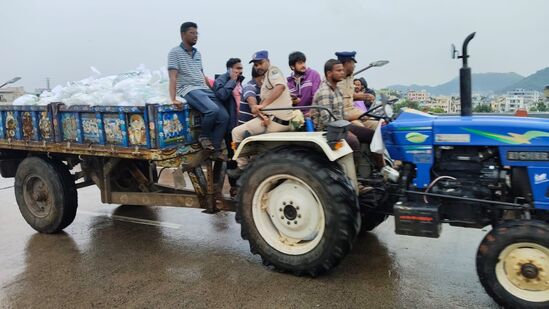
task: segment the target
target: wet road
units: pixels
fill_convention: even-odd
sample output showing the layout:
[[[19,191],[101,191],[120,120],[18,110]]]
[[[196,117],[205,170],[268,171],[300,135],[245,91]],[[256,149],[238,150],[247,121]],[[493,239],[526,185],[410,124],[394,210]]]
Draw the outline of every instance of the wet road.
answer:
[[[110,307],[166,308],[170,307],[321,308],[497,308],[495,304],[483,290],[476,276],[474,258],[479,243],[485,232],[479,230],[461,229],[444,226],[441,239],[430,239],[394,235],[392,218],[373,232],[360,236],[351,253],[332,273],[315,279],[281,274],[262,266],[260,258],[249,253],[247,243],[240,238],[240,227],[234,222],[234,213],[203,214],[198,210],[170,208],[153,208],[107,205],[100,204],[98,189],[91,187],[79,190],[79,209],[75,222],[62,233],[55,235],[38,234],[28,226],[19,213],[11,187],[0,191],[0,308],[38,308]],[[11,186],[12,179],[0,179],[0,188]]]

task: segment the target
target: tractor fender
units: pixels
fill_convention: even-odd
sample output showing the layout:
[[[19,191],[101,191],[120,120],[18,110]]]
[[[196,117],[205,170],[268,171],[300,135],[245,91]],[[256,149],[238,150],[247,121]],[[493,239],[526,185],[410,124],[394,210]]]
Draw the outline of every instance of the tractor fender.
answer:
[[[342,140],[343,146],[334,151],[327,142],[324,132],[287,132],[283,133],[271,133],[258,135],[249,137],[240,143],[232,159],[236,160],[240,155],[259,154],[274,148],[281,146],[303,146],[312,148],[320,153],[324,153],[327,159],[340,165],[343,171],[350,180],[357,195],[358,193],[358,185],[353,156],[353,151],[346,141]]]
[[[260,152],[280,146],[289,146],[291,145],[310,146],[306,144],[312,144],[320,151],[324,153],[328,160],[335,161],[353,152],[350,146],[342,139],[343,146],[337,150],[333,150],[327,142],[325,135],[325,132],[286,132],[282,133],[278,132],[276,133],[270,133],[251,136],[243,140],[238,146],[234,153],[233,160],[236,160],[239,156],[247,154],[249,152]]]

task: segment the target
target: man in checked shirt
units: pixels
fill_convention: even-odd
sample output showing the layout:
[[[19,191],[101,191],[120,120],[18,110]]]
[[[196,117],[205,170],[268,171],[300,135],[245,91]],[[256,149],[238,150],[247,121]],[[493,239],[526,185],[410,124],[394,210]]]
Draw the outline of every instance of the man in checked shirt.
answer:
[[[330,109],[337,119],[345,119],[347,109],[344,103],[344,98],[342,93],[336,84],[345,78],[345,71],[342,63],[339,60],[331,59],[326,62],[324,67],[324,71],[326,79],[322,81],[320,86],[313,99],[313,105],[318,105]],[[360,143],[370,144],[374,134],[374,130],[361,126],[351,124],[347,135],[346,140],[349,145],[353,150],[354,154],[355,164],[360,162],[362,154],[360,148]],[[322,131],[327,124],[332,121],[328,113],[324,112],[319,112],[314,109],[311,111],[316,127]],[[372,157],[375,161],[378,168],[383,167],[383,157],[378,154],[371,153]]]

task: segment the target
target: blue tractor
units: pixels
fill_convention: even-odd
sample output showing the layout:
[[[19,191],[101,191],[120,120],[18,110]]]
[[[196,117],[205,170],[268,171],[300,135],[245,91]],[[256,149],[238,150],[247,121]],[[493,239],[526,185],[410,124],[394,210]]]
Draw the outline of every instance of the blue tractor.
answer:
[[[241,188],[238,196],[237,221],[242,224],[242,236],[250,242],[251,252],[261,255],[265,264],[290,273],[316,275],[334,267],[349,251],[356,235],[361,231],[372,230],[390,215],[394,216],[396,234],[439,238],[442,224],[473,228],[492,227],[479,246],[476,260],[478,276],[486,291],[500,304],[507,307],[549,308],[549,119],[472,115],[471,84],[471,71],[468,65],[467,47],[474,33],[464,41],[461,57],[463,64],[460,73],[461,116],[436,116],[405,108],[397,117],[393,117],[391,104],[387,100],[364,115],[385,120],[386,126],[380,127],[383,143],[391,158],[400,167],[394,168],[389,164],[381,170],[355,168],[361,164],[352,160],[352,151],[342,140],[348,123],[340,120],[328,125],[328,132],[302,132],[265,134],[248,138],[237,148],[235,157],[252,154],[255,158],[240,180]],[[358,185],[372,187],[370,191],[358,193]]]
[[[392,191],[402,193],[392,208],[398,234],[438,237],[441,223],[458,226],[480,228],[491,225],[492,229],[485,237],[479,246],[476,261],[479,278],[486,291],[500,304],[511,307],[549,308],[549,120],[534,118],[491,116],[471,116],[471,74],[467,62],[467,46],[474,33],[465,40],[462,53],[463,65],[460,72],[461,116],[447,117],[438,117],[412,110],[403,111],[397,118],[382,129],[384,142],[392,158],[403,162],[398,187]]]

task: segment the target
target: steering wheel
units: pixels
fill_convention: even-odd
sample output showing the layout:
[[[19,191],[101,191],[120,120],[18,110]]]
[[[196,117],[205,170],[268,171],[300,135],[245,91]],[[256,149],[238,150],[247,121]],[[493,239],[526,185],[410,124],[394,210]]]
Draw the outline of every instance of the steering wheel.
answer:
[[[392,112],[392,106],[396,101],[397,103],[398,99],[395,99],[387,100],[387,97],[384,95],[382,95],[381,100],[381,104],[375,106],[358,117],[360,119],[364,117],[371,117],[377,119],[377,120],[382,119],[388,121],[392,120],[393,117]],[[377,115],[373,113],[375,111],[380,109],[380,107],[383,111],[382,115]],[[388,107],[390,107],[391,115],[388,115],[387,110]]]

